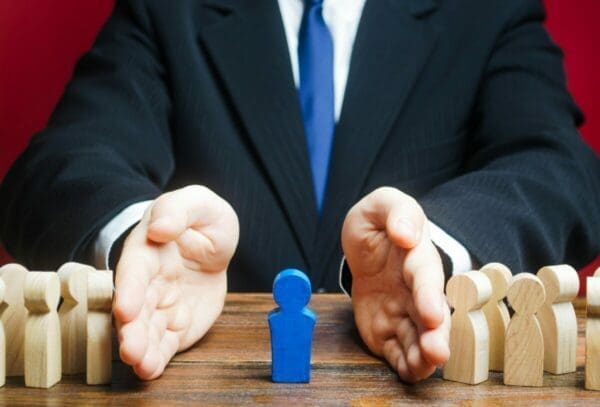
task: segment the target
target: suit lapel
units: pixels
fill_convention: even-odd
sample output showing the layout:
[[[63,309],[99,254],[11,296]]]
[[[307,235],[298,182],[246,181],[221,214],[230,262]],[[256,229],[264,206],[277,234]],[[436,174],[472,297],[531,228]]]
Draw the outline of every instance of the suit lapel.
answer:
[[[331,261],[331,257],[336,251],[342,224],[348,209],[361,198],[360,194],[379,151],[388,135],[432,49],[437,37],[436,32],[423,17],[433,11],[436,5],[433,0],[373,0],[366,3],[356,37],[341,116],[336,129],[323,216],[318,231],[316,257],[319,261],[317,269],[324,270]],[[331,276],[320,276],[326,280]]]
[[[205,45],[248,134],[249,138],[285,212],[308,264],[310,263],[318,219],[298,95],[293,80],[291,64],[280,13],[276,1],[254,0],[233,1],[229,0],[212,0],[211,4],[205,6],[215,8],[222,15],[202,30],[200,40]]]

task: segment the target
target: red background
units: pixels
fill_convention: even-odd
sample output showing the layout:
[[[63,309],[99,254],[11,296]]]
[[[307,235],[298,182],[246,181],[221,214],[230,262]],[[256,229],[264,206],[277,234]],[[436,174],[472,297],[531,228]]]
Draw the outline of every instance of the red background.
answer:
[[[0,180],[17,155],[24,149],[31,134],[43,128],[66,83],[71,75],[73,67],[78,57],[90,47],[98,30],[109,14],[113,6],[113,0],[0,0]],[[596,151],[600,153],[600,78],[597,73],[600,69],[600,0],[546,0],[548,15],[547,25],[553,37],[564,49],[569,88],[586,115],[587,120],[581,131],[583,137]],[[593,264],[583,270],[581,274],[587,274],[600,265],[600,255]],[[0,264],[9,261],[9,257],[0,250]]]

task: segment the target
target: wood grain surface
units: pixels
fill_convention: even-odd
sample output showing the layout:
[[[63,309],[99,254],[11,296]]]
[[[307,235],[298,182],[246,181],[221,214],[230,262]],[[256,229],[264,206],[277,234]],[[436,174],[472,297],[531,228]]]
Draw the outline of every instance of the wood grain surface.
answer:
[[[217,405],[320,405],[383,406],[409,403],[413,405],[511,405],[527,403],[528,407],[540,405],[591,405],[600,403],[600,392],[584,391],[584,300],[576,300],[579,331],[576,372],[557,376],[544,373],[544,387],[535,388],[503,386],[501,373],[491,373],[488,381],[475,386],[441,380],[441,370],[431,378],[416,385],[406,385],[382,362],[368,353],[361,343],[354,326],[350,301],[342,295],[324,294],[314,295],[310,306],[318,315],[314,341],[311,384],[275,384],[270,381],[270,360],[269,337],[266,314],[275,306],[269,294],[229,294],[223,315],[205,338],[188,351],[177,356],[161,378],[151,382],[139,382],[127,367],[120,363],[115,355],[113,365],[113,383],[109,386],[86,386],[84,375],[63,378],[62,382],[48,390],[24,388],[22,378],[8,378],[6,386],[0,389],[0,405],[55,405],[60,406],[92,404],[96,406],[113,405],[143,406],[188,405],[212,406]]]

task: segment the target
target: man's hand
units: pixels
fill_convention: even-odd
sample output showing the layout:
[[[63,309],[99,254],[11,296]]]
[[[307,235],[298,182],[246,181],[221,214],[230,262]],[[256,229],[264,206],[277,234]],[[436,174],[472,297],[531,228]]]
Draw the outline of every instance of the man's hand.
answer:
[[[450,315],[443,291],[444,276],[440,257],[429,237],[427,220],[421,208],[414,199],[394,188],[385,187],[376,190],[364,198],[349,211],[342,232],[342,246],[353,277],[352,290],[352,299],[356,323],[361,337],[373,353],[386,359],[404,381],[415,382],[428,377],[435,371],[436,366],[444,363],[449,357],[448,341],[450,325]]]
[[[227,289],[226,270],[238,243],[239,227],[237,216],[230,205],[207,188],[198,186],[192,186],[167,193],[158,198],[146,212],[142,220],[132,231],[125,242],[116,273],[116,291],[113,309],[119,338],[121,359],[132,367],[140,378],[150,380],[160,376],[175,353],[187,349],[203,336],[221,313]]]

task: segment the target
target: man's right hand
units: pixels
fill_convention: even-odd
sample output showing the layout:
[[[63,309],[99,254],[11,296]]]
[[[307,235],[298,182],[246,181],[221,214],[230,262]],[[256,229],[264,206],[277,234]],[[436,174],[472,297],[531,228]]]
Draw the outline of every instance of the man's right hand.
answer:
[[[239,223],[234,210],[227,202],[205,187],[199,186],[190,186],[161,195],[148,209],[140,223],[134,228],[126,240],[117,267],[115,284],[116,290],[113,308],[120,345],[120,355],[123,362],[132,366],[136,374],[142,379],[149,380],[160,376],[171,359],[175,354],[188,348],[205,335],[222,311],[227,290],[226,271],[237,246],[239,235]]]

